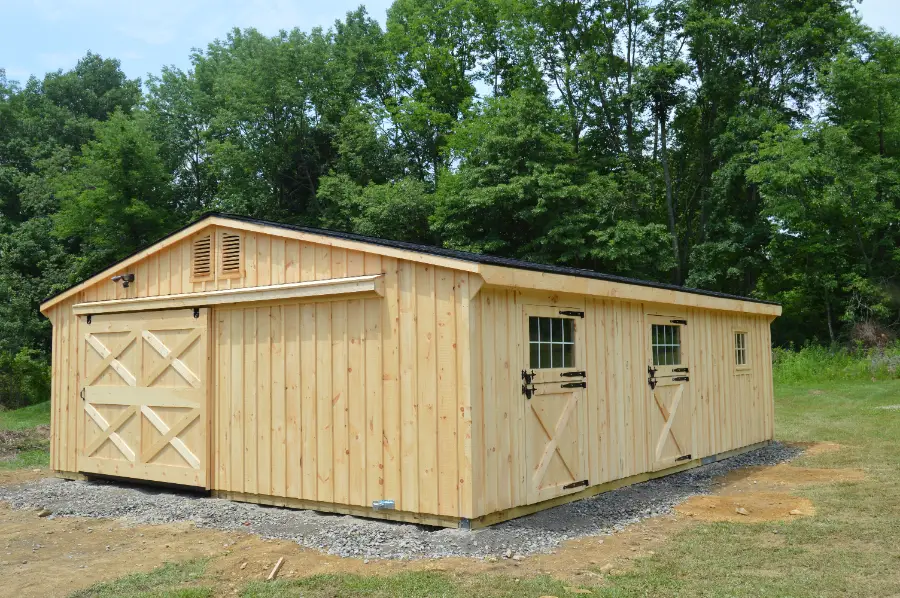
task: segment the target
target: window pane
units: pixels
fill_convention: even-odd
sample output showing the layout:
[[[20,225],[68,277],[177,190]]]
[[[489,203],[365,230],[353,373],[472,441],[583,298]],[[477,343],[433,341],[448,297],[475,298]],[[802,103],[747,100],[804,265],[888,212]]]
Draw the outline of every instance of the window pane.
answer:
[[[540,343],[530,343],[530,368],[540,368],[539,351]]]
[[[563,340],[566,342],[573,342],[574,335],[573,331],[574,327],[574,320],[570,319],[563,319],[563,332],[564,330]]]
[[[543,342],[549,342],[551,339],[551,334],[550,330],[551,324],[551,318],[539,318],[540,336],[540,340]]]
[[[567,344],[563,346],[564,348],[564,367],[575,367],[574,352],[574,344]]]
[[[672,348],[672,365],[681,365],[681,349],[680,345],[677,345]]]
[[[552,318],[552,341],[559,342],[563,340],[563,319],[559,318]]]
[[[551,347],[550,343],[540,343],[540,368],[548,368],[552,367],[550,353],[551,353],[550,348]]]
[[[552,343],[552,356],[551,367],[558,368],[563,366],[563,350],[562,352],[563,345],[559,343]]]
[[[538,322],[539,318],[535,317],[529,317],[529,336],[531,341],[539,341],[539,335]]]

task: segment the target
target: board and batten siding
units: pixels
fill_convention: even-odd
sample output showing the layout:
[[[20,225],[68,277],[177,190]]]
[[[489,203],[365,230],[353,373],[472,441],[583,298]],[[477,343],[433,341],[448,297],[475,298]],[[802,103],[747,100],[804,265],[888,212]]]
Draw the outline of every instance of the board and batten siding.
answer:
[[[525,504],[527,491],[524,429],[525,405],[520,374],[524,366],[524,327],[521,308],[527,304],[556,304],[585,308],[584,332],[586,371],[587,432],[588,478],[591,486],[644,473],[652,470],[651,445],[647,411],[651,405],[648,391],[645,313],[684,315],[688,320],[686,344],[689,350],[693,460],[772,439],[774,430],[769,317],[659,305],[567,295],[528,293],[511,289],[483,288],[473,301],[472,350],[474,425],[473,429],[475,517]],[[737,373],[734,367],[733,332],[747,332],[751,368]]]
[[[74,303],[146,297],[383,273],[386,277],[384,298],[215,307],[210,332],[214,340],[213,377],[216,389],[212,404],[212,489],[366,507],[374,500],[394,499],[397,510],[453,517],[472,517],[471,464],[471,407],[469,347],[469,273],[436,266],[242,230],[245,276],[198,282],[190,281],[190,239],[168,246],[119,272],[135,272],[136,280],[128,289],[105,279],[53,307],[53,397],[51,467],[61,471],[77,471],[78,375],[78,318],[71,313]]]

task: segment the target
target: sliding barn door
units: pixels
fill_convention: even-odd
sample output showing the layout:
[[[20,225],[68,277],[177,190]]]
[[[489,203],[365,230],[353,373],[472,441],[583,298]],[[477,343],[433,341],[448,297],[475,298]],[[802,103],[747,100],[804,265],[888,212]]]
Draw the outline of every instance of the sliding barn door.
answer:
[[[655,471],[667,468],[692,458],[692,425],[689,353],[686,346],[688,320],[681,316],[665,316],[647,313],[645,320],[647,339],[647,380],[649,400],[649,418],[651,470]]]
[[[84,472],[204,487],[208,487],[208,334],[208,309],[180,310],[85,316],[80,319],[81,347],[80,369],[82,418],[79,436],[78,470]]]
[[[586,384],[582,328],[584,312],[560,307],[527,305],[523,307],[525,343],[522,398],[525,402],[527,483],[527,498],[529,504],[582,490],[588,483],[584,436],[586,432],[586,412],[584,400]]]

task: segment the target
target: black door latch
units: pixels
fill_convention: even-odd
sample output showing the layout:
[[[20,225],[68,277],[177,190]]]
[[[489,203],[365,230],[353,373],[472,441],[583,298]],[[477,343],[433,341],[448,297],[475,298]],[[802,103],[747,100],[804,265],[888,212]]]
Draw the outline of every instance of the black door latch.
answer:
[[[526,399],[530,399],[533,395],[536,389],[532,381],[536,375],[534,371],[529,373],[522,369],[521,375],[523,382],[522,388],[522,392],[526,397]]]
[[[657,379],[655,378],[655,374],[657,370],[648,365],[648,383],[652,391],[655,388],[657,384]]]

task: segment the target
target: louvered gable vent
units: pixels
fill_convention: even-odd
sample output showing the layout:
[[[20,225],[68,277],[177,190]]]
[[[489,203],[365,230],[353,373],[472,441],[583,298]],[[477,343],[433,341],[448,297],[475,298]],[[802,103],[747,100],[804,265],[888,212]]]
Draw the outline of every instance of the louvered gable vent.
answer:
[[[236,277],[241,275],[241,260],[242,242],[241,235],[237,233],[223,231],[221,235],[221,249],[220,274],[225,277]]]
[[[191,277],[195,281],[200,281],[212,279],[213,274],[212,235],[208,233],[194,239],[192,243]]]

